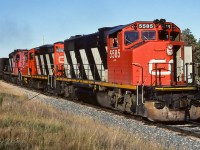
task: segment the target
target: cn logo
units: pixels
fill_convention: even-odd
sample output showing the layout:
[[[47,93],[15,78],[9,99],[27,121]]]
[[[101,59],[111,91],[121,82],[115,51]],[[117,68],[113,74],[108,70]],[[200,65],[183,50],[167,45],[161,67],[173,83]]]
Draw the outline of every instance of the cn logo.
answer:
[[[60,63],[64,63],[64,56],[59,56],[58,61]]]
[[[165,69],[168,71],[161,71],[161,75],[170,75],[171,73],[171,65],[173,62],[173,60],[171,60],[167,63],[166,62],[166,60],[157,60],[153,59],[149,61],[149,73],[152,75],[156,75],[155,67],[153,70],[153,64],[157,64],[155,63],[160,64],[164,63],[162,64],[166,63],[167,65],[168,63],[168,68]],[[159,74],[159,72],[156,73]]]

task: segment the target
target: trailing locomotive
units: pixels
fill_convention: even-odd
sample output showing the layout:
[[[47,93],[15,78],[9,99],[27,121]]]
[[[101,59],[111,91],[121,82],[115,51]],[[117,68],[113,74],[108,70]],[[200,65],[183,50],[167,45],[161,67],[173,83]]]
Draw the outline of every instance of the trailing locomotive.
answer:
[[[181,30],[173,23],[161,19],[153,21],[139,21],[126,25],[122,25],[114,27],[110,27],[100,28],[96,33],[85,35],[77,35],[65,40],[63,44],[59,42],[52,45],[45,45],[29,50],[27,56],[24,52],[24,57],[28,57],[27,61],[28,65],[17,66],[14,62],[16,56],[10,56],[10,71],[4,72],[4,78],[8,80],[8,76],[17,79],[17,83],[22,84],[67,97],[81,99],[81,98],[90,99],[90,102],[97,104],[101,106],[145,117],[153,121],[183,121],[188,119],[193,120],[200,120],[200,103],[199,90],[195,80],[194,68],[195,64],[190,60],[185,59],[189,51],[184,49],[184,45],[181,39]],[[22,65],[26,59],[22,59],[21,61]]]

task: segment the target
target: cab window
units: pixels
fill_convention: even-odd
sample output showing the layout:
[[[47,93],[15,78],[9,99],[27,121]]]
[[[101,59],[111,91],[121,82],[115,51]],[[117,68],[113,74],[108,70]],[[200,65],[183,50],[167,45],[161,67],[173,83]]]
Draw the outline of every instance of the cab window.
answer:
[[[56,52],[64,52],[64,48],[58,48],[57,47]]]
[[[18,53],[16,56],[16,61],[19,61],[20,59],[20,55]]]
[[[118,34],[116,33],[110,36],[110,46],[111,48],[115,48],[119,47],[118,36]]]
[[[166,31],[162,31],[164,30],[158,32],[159,40],[168,40],[169,38],[168,32]]]
[[[131,44],[139,39],[139,33],[136,31],[126,31],[124,34],[124,43],[126,46]]]
[[[180,41],[180,36],[179,32],[171,32],[170,35],[170,41]]]
[[[142,34],[142,39],[145,40],[155,40],[156,38],[156,31],[143,31]]]

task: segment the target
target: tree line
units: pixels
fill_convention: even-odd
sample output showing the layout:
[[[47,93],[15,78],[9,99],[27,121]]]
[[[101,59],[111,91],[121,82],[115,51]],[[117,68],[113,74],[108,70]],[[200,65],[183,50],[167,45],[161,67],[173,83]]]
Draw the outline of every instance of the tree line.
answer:
[[[183,30],[182,33],[182,39],[184,43],[185,46],[192,46],[193,48],[193,59],[195,63],[200,63],[200,38],[197,42],[197,40],[192,33],[190,29],[186,28],[188,29]]]

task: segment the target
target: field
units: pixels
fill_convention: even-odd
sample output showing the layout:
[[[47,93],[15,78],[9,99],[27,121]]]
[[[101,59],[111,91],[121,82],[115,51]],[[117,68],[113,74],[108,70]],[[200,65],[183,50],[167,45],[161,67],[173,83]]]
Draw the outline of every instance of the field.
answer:
[[[138,135],[130,134],[122,130],[115,127],[110,127],[106,126],[95,120],[90,119],[85,117],[77,116],[64,112],[62,112],[50,106],[45,105],[39,102],[28,100],[27,96],[21,95],[19,96],[6,93],[0,90],[0,149],[82,149],[86,150],[119,149],[146,149],[150,150],[159,149],[164,149],[162,145],[155,144],[157,142],[145,140]]]

